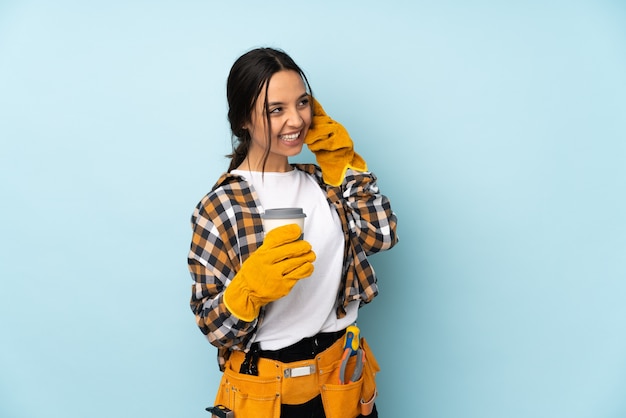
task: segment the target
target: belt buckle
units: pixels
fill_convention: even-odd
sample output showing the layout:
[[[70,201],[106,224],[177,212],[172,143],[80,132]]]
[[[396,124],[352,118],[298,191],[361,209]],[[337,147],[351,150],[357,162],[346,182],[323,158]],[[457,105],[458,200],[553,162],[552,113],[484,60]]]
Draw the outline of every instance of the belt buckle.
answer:
[[[293,378],[311,375],[311,374],[315,373],[316,368],[314,364],[311,365],[298,367],[288,368],[284,369],[284,378]]]

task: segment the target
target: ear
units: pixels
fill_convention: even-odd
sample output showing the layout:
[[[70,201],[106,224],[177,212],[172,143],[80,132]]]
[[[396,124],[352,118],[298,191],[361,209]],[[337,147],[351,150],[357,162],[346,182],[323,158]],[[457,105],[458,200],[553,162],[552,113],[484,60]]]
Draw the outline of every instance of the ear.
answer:
[[[250,123],[246,123],[240,128],[240,132],[244,135],[247,133],[250,134],[250,129],[251,125]]]

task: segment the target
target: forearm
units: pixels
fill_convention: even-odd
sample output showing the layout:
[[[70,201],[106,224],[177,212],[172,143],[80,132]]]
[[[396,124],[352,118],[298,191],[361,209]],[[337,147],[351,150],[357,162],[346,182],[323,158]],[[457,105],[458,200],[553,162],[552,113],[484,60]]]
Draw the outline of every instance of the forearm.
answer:
[[[389,249],[395,245],[397,241],[396,229],[397,223],[397,218],[391,207],[389,199],[379,191],[376,176],[370,172],[361,172],[349,169],[341,185],[343,202],[344,207],[351,221],[349,227],[358,239],[362,247],[368,255]]]
[[[196,318],[196,322],[202,333],[206,335],[210,343],[219,348],[229,348],[233,346],[243,346],[250,339],[258,321],[247,322],[240,320],[227,309],[223,301],[223,294],[226,287],[214,275],[208,274],[207,266],[191,257],[188,261],[191,274],[194,280],[190,306]]]

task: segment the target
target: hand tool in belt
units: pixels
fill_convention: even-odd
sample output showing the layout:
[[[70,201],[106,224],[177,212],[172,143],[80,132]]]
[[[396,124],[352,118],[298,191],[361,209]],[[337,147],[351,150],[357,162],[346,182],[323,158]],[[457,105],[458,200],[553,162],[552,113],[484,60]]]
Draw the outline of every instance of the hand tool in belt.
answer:
[[[222,405],[216,405],[216,406],[205,408],[205,410],[211,413],[212,413],[212,417],[221,418],[234,418],[234,414],[232,410],[229,409]]]
[[[365,361],[365,352],[360,347],[360,330],[356,325],[352,325],[346,328],[344,347],[344,351],[341,362],[339,378],[339,384],[344,384],[356,382],[361,376]],[[356,364],[355,369],[349,381],[345,382],[345,374],[348,361],[352,356],[356,356]]]

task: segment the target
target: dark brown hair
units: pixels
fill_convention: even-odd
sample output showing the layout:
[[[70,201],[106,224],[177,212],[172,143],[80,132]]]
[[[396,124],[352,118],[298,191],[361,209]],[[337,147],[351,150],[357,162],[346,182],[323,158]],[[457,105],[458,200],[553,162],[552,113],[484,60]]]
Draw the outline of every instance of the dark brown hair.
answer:
[[[250,133],[243,126],[251,121],[251,117],[261,91],[265,88],[264,104],[268,139],[271,131],[270,120],[267,105],[267,87],[272,76],[279,71],[288,70],[296,71],[305,82],[309,94],[313,94],[305,74],[292,58],[283,51],[272,48],[257,48],[246,53],[237,59],[230,70],[227,82],[228,118],[231,127],[233,152],[227,156],[231,158],[228,171],[235,169],[243,162],[247,155],[251,140]],[[270,152],[271,140],[264,157],[263,168]]]

